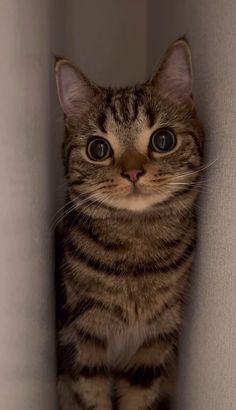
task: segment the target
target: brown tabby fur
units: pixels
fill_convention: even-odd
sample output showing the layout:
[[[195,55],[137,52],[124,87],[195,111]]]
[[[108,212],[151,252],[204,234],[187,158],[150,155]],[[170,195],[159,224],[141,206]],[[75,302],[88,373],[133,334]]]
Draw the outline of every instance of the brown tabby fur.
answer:
[[[198,190],[202,152],[203,132],[191,98],[172,98],[170,91],[165,93],[159,82],[171,49],[166,54],[157,76],[143,85],[119,89],[105,89],[89,84],[91,96],[80,106],[74,91],[74,110],[65,113],[65,139],[63,149],[63,158],[68,185],[67,194],[67,208],[64,219],[62,261],[59,274],[60,289],[58,301],[58,343],[59,361],[58,378],[60,409],[65,410],[143,410],[165,409],[174,389],[179,335],[184,297],[193,259],[196,237],[195,203]],[[178,140],[177,148],[166,154],[154,154],[149,152],[148,145],[151,133],[158,128],[168,128],[174,132]],[[103,136],[110,142],[115,156],[101,163],[89,160],[86,156],[86,144],[91,135]],[[144,194],[130,194],[131,182],[121,176],[121,170],[139,168],[146,170],[139,182]],[[81,81],[88,87],[88,83],[84,76],[74,67]],[[67,60],[57,62],[57,71],[63,63],[73,67]]]

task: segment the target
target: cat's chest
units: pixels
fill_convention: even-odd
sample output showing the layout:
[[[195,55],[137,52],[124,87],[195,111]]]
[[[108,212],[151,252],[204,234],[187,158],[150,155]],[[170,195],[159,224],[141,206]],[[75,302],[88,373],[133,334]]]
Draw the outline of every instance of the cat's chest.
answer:
[[[113,328],[110,332],[108,329],[107,338],[107,361],[109,366],[117,368],[124,368],[130,360],[138,350],[143,343],[145,338],[145,324],[141,320],[137,321],[125,326],[120,326],[115,329]]]
[[[120,323],[116,326],[112,326],[107,328],[107,359],[109,366],[121,368],[127,365],[130,359],[137,351],[144,341],[146,333],[146,327],[144,317],[142,313],[139,308],[139,304],[135,301],[131,299],[126,305],[126,321]]]

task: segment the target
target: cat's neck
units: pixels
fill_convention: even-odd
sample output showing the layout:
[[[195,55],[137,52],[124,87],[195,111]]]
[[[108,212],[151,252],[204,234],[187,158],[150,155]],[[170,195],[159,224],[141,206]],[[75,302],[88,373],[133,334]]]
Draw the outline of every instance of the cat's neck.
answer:
[[[163,203],[141,212],[136,212],[123,209],[117,209],[103,204],[89,203],[80,206],[75,210],[67,215],[68,222],[67,227],[77,227],[78,230],[87,227],[95,230],[98,235],[105,236],[125,237],[128,235],[129,238],[149,238],[149,240],[156,238],[162,239],[174,232],[178,230],[186,229],[189,221],[195,219],[195,214],[192,202],[181,207],[176,205],[172,200],[169,204]]]

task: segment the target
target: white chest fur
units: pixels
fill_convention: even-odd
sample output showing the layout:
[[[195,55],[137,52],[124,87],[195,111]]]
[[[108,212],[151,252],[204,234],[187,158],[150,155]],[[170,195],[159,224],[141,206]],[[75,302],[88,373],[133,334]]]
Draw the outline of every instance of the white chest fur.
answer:
[[[128,326],[123,326],[115,331],[109,332],[108,330],[108,336],[107,357],[108,365],[112,367],[119,368],[125,368],[129,362],[131,357],[134,355],[142,344],[145,338],[145,326],[142,322],[137,322]]]

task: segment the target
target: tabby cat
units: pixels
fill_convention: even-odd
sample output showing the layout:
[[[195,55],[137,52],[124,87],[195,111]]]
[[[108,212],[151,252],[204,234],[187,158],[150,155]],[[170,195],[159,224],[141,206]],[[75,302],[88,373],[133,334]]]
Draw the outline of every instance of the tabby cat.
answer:
[[[202,167],[203,130],[196,113],[192,95],[192,72],[190,48],[185,38],[181,38],[171,45],[165,54],[157,73],[148,81],[141,85],[117,89],[100,87],[89,81],[79,69],[66,59],[59,59],[56,64],[56,75],[59,99],[65,117],[65,136],[63,148],[63,157],[67,187],[66,209],[63,222],[63,233],[62,260],[59,271],[60,287],[58,301],[58,383],[60,410],[67,410],[152,410],[168,408],[175,386],[178,343],[184,299],[194,254],[196,239],[196,226],[195,203],[199,188],[199,178]]]

